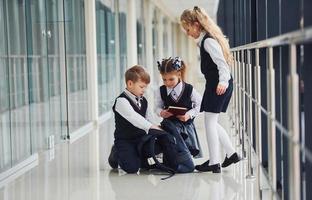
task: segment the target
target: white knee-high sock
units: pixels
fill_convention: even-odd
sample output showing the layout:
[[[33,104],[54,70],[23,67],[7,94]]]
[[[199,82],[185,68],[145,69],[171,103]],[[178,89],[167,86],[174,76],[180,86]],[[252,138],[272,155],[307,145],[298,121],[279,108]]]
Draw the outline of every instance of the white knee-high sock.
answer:
[[[215,113],[205,112],[205,121],[206,135],[209,152],[209,165],[212,165],[217,164],[221,162],[220,157],[220,146],[218,134],[217,130],[218,118],[219,114]]]
[[[222,145],[224,149],[226,154],[227,154],[227,157],[229,157],[236,152],[235,151],[235,150],[230,140],[230,137],[229,136],[223,127],[222,127],[218,122],[217,127],[219,138],[219,140]]]
[[[209,152],[210,160],[209,165],[213,165],[221,162],[220,151],[220,143],[222,144],[228,157],[235,153],[235,150],[230,140],[229,136],[224,129],[218,122],[218,120],[219,114],[217,113],[205,112],[205,121],[206,135]]]

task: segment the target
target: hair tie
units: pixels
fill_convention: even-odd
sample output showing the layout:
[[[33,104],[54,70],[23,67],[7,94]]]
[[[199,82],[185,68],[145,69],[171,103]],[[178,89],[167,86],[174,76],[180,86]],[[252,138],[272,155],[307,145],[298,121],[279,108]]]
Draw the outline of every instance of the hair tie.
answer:
[[[194,11],[196,11],[200,12],[200,8],[198,6],[194,6]]]
[[[172,67],[176,70],[180,70],[182,66],[182,59],[179,57],[175,57],[173,63],[172,62]]]
[[[157,61],[158,68],[159,72],[161,69],[161,65],[160,61]]]

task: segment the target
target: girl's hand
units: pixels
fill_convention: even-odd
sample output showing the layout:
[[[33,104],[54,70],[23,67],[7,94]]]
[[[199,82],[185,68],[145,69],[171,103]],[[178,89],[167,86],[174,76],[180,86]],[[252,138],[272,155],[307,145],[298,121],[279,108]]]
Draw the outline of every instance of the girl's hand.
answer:
[[[180,121],[185,122],[189,120],[191,118],[189,114],[184,114],[186,115],[178,115],[176,116]]]
[[[223,84],[218,84],[217,88],[216,89],[216,94],[219,95],[223,95],[225,92],[227,88],[226,87],[226,86],[221,85]]]
[[[160,113],[160,116],[163,118],[168,118],[174,115],[166,110],[162,110]]]

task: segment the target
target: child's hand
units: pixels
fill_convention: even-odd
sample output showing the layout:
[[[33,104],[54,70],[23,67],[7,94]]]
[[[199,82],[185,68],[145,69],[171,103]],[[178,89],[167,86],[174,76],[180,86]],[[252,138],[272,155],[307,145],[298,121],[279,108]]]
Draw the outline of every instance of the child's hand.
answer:
[[[166,110],[162,110],[160,113],[160,116],[163,118],[168,118],[174,115]]]
[[[191,118],[189,114],[184,114],[186,115],[178,115],[176,116],[180,121],[185,122],[189,120]]]
[[[221,95],[225,93],[226,89],[227,89],[226,86],[222,85],[223,84],[218,84],[217,88],[216,89],[216,93],[217,95]]]
[[[153,125],[152,124],[151,129],[155,129],[163,131],[164,130],[160,127],[156,125]]]

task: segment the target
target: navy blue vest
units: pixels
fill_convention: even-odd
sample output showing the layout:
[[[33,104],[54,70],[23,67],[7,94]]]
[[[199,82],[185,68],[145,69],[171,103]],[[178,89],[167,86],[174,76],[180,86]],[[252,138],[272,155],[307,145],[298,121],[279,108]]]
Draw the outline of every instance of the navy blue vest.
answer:
[[[204,75],[206,80],[206,86],[215,87],[216,87],[219,81],[219,77],[217,65],[214,63],[211,57],[204,47],[204,41],[208,38],[212,38],[208,33],[203,37],[200,48],[201,66],[201,71]]]
[[[164,109],[166,109],[170,106],[184,107],[188,109],[189,110],[193,108],[191,97],[193,89],[193,86],[187,83],[183,82],[183,88],[180,95],[177,100],[174,100],[169,93],[169,95],[167,95],[167,90],[165,85],[164,85],[160,87],[160,92],[162,100],[164,103]]]
[[[126,98],[135,111],[145,118],[146,113],[148,104],[147,100],[143,97],[141,101],[141,108],[139,108],[123,91],[123,93],[119,95],[116,99],[114,104],[112,108],[115,116],[115,131],[114,133],[115,139],[125,139],[127,140],[132,139],[136,139],[147,134],[146,133],[143,129],[140,129],[136,127],[128,121],[117,112],[116,113],[115,107],[117,98],[122,97]]]

